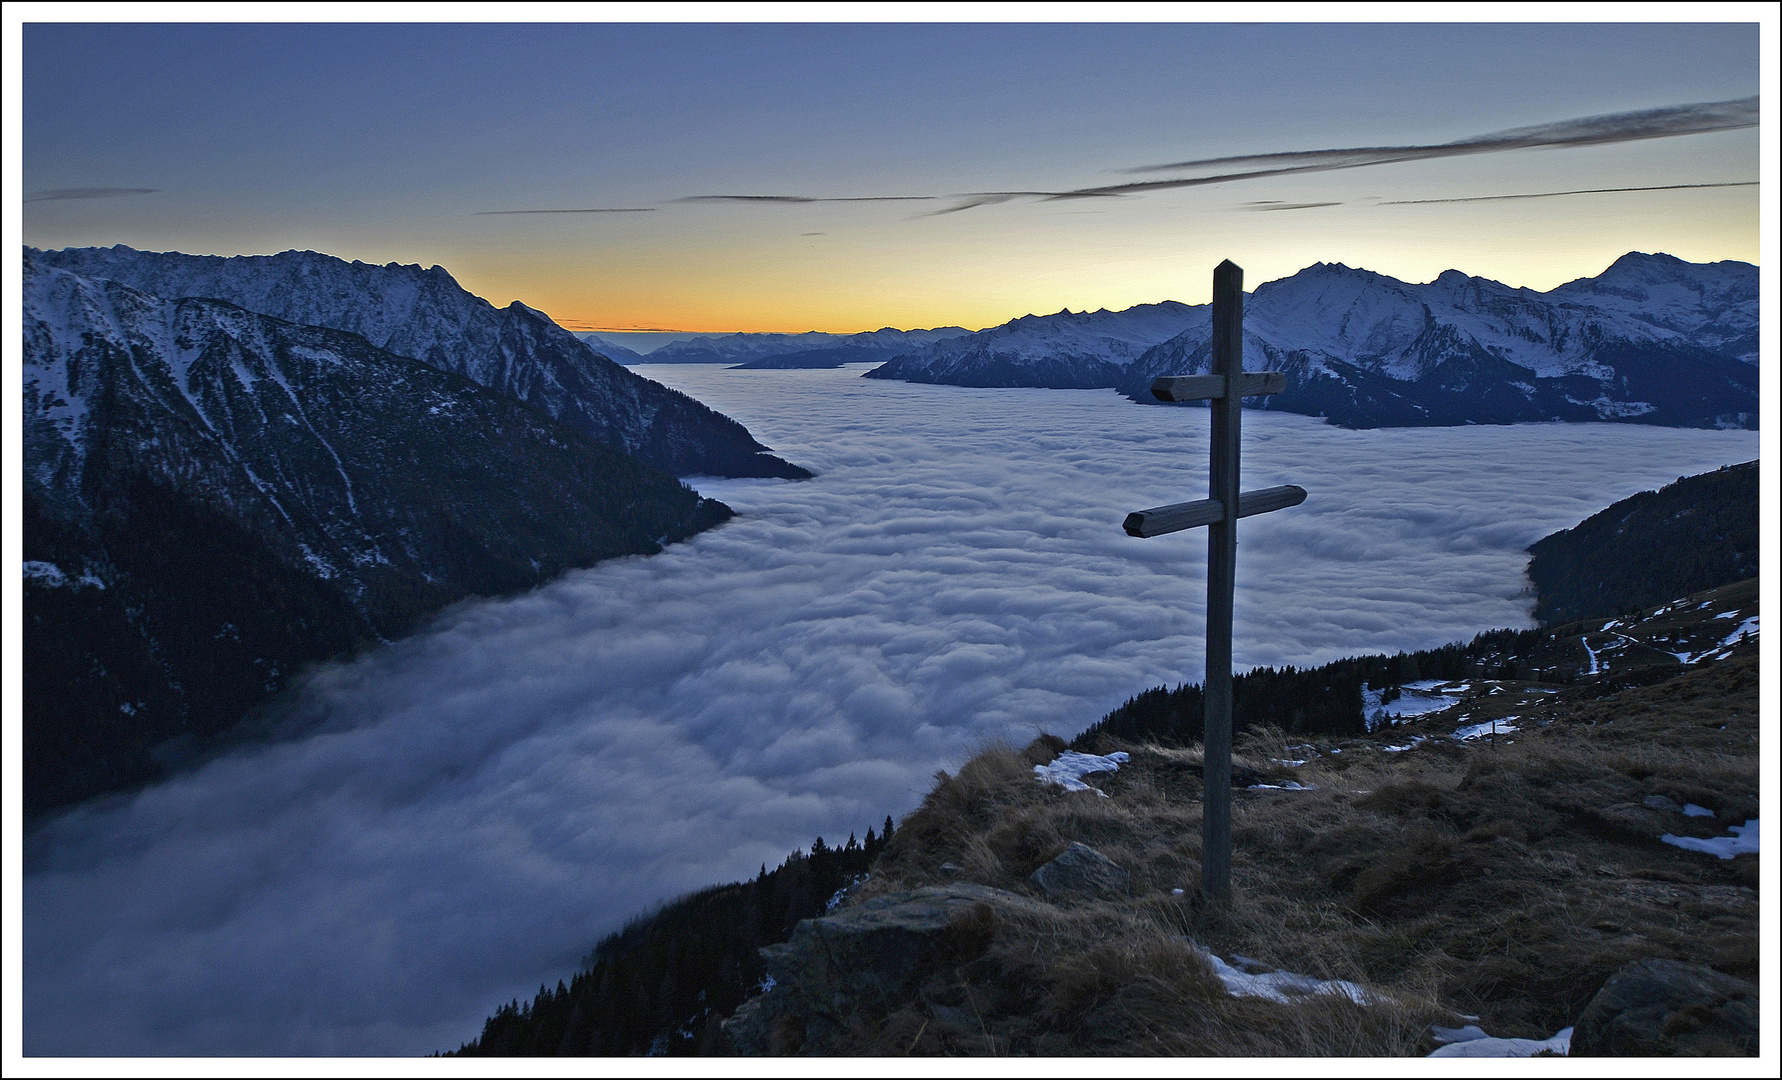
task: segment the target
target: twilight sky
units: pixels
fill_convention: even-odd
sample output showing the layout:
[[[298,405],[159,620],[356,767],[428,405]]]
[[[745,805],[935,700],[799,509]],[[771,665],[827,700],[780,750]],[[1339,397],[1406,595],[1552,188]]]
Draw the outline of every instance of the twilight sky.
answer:
[[[24,242],[39,247],[110,245],[228,255],[308,248],[351,259],[444,265],[469,289],[500,305],[519,298],[573,328],[851,332],[884,326],[991,325],[1028,313],[1207,299],[1209,267],[1230,256],[1259,284],[1322,259],[1423,282],[1450,267],[1541,290],[1601,270],[1627,250],[1664,251],[1692,261],[1758,258],[1757,24],[1179,24],[1071,25],[27,24],[24,37]]]

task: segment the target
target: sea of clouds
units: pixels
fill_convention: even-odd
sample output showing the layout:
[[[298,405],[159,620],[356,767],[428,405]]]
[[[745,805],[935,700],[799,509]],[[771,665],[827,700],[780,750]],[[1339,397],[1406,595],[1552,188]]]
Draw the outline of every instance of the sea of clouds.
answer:
[[[744,422],[779,454],[818,472],[814,481],[694,480],[741,512],[736,520],[654,557],[614,560],[511,600],[460,605],[424,634],[313,675],[292,705],[307,734],[219,759],[135,796],[72,811],[28,838],[25,888],[25,1052],[39,1054],[418,1054],[457,1047],[498,1005],[566,977],[603,934],[665,897],[751,874],[820,835],[833,844],[915,806],[937,769],[954,767],[990,739],[1021,743],[1043,729],[1069,737],[1145,687],[1201,678],[1205,531],[1139,541],[1120,530],[1127,511],[1205,496],[1206,409],[1135,406],[1109,391],[985,390],[860,380],[859,370],[742,372],[691,364],[647,371]],[[1530,625],[1524,547],[1634,492],[1758,454],[1757,433],[1578,424],[1346,432],[1303,416],[1245,413],[1244,487],[1302,484],[1305,504],[1241,524],[1235,650],[1237,665],[1313,665],[1349,654],[1432,646],[1496,627]]]

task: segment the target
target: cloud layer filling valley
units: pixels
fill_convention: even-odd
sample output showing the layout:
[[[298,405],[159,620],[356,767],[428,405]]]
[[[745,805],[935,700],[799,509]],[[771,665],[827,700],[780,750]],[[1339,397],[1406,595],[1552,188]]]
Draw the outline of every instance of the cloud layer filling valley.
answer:
[[[833,843],[914,806],[939,768],[953,768],[987,740],[1076,733],[1139,689],[1201,678],[1205,531],[1137,541],[1119,528],[1127,511],[1205,496],[1207,410],[1135,407],[1110,391],[980,390],[860,380],[857,371],[751,371],[658,366],[647,372],[740,419],[780,455],[818,471],[815,481],[693,481],[741,511],[739,519],[651,558],[628,558],[574,573],[522,598],[458,607],[424,635],[313,676],[296,707],[310,735],[221,759],[127,800],[80,809],[40,830],[26,853],[25,1032],[27,1054],[415,1054],[456,1047],[500,1004],[570,974],[599,937],[655,901],[769,866],[818,835]],[[1757,434],[1588,424],[1344,432],[1303,416],[1246,412],[1244,486],[1304,485],[1306,504],[1240,525],[1236,663],[1306,666],[1361,652],[1425,647],[1528,621],[1524,547],[1634,492],[1757,454]]]

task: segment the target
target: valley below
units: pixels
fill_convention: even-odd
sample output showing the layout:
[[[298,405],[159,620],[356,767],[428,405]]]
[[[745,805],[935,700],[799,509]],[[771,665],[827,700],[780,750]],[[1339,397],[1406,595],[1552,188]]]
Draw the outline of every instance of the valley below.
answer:
[[[863,368],[733,371],[718,365],[651,364],[647,375],[738,421],[814,479],[689,477],[689,484],[737,516],[652,555],[618,557],[505,600],[460,603],[414,636],[308,673],[278,703],[294,737],[241,749],[131,795],[85,803],[42,822],[26,840],[25,1046],[28,1054],[421,1054],[461,1044],[499,1002],[533,993],[541,976],[569,977],[597,939],[653,904],[711,883],[749,877],[820,835],[835,840],[918,806],[938,769],[956,770],[989,743],[1024,745],[1042,731],[1072,737],[1144,687],[1200,680],[1205,542],[1196,534],[1139,542],[1119,529],[1127,511],[1204,494],[1207,412],[1135,408],[1115,391],[969,388],[859,379]],[[1240,527],[1235,653],[1237,667],[1319,664],[1357,654],[1427,648],[1533,622],[1526,547],[1630,494],[1758,455],[1756,431],[1575,423],[1350,430],[1284,412],[1245,413],[1244,487],[1297,483],[1310,493],[1304,505]]]

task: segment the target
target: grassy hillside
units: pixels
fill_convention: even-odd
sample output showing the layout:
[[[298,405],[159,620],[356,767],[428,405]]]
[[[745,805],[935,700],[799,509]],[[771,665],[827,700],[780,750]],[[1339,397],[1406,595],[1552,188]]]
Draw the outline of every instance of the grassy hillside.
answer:
[[[1066,749],[1050,735],[1023,749],[993,747],[946,775],[884,845],[798,857],[759,880],[698,893],[608,939],[575,982],[503,1008],[463,1052],[487,1054],[723,1053],[732,1049],[717,1021],[763,985],[753,946],[777,941],[870,863],[870,877],[847,890],[841,910],[929,885],[972,883],[1026,898],[1022,915],[981,920],[971,955],[902,989],[902,997],[818,1052],[866,1055],[1027,1055],[1403,1056],[1432,1050],[1431,1026],[1479,1023],[1495,1036],[1545,1039],[1568,1025],[1608,976],[1635,958],[1690,960],[1748,980],[1757,976],[1757,855],[1721,859],[1660,842],[1659,836],[1719,837],[1758,813],[1756,581],[1750,580],[1621,618],[1497,636],[1427,654],[1349,660],[1358,699],[1352,731],[1295,736],[1259,719],[1239,739],[1234,812],[1234,901],[1228,911],[1199,906],[1200,756],[1168,708],[1112,715],[1075,745],[1098,753],[1127,752],[1125,766],[1086,777],[1096,794],[1037,783],[1033,769]],[[1048,898],[1029,876],[1075,841],[1095,848],[1130,874],[1130,893],[1115,900]],[[1211,955],[1249,972],[1283,971],[1357,984],[1365,1001],[1321,993],[1286,1002],[1230,996],[1210,966]],[[1414,686],[1360,689],[1396,665]],[[776,1037],[776,1052],[806,1051],[794,1033]],[[1199,701],[1181,689],[1159,692],[1165,704]],[[797,903],[761,902],[797,891]]]
[[[1431,1024],[1458,1026],[1470,1015],[1493,1035],[1544,1039],[1570,1024],[1607,977],[1631,960],[1658,957],[1700,963],[1749,980],[1758,972],[1757,855],[1724,860],[1661,843],[1660,835],[1719,836],[1757,814],[1757,655],[1749,642],[1733,655],[1654,684],[1620,689],[1607,677],[1566,690],[1472,679],[1454,707],[1368,737],[1299,743],[1259,730],[1239,742],[1240,762],[1273,786],[1235,792],[1233,902],[1227,911],[1197,905],[1201,792],[1196,751],[1104,737],[1099,749],[1128,751],[1126,766],[1087,778],[1109,797],[1037,784],[1031,767],[1049,748],[990,749],[938,784],[878,861],[860,899],[960,879],[1037,897],[1029,875],[1076,840],[1094,847],[1132,874],[1131,898],[1058,904],[1047,919],[1001,920],[984,955],[952,971],[936,973],[897,1010],[855,1032],[844,1053],[1389,1056],[1429,1053]],[[1209,970],[1208,953],[1251,971],[1282,970],[1359,984],[1375,1003],[1318,994],[1290,1004],[1229,996]],[[1488,716],[1512,717],[1516,732],[1461,741],[1451,734]],[[1652,796],[1713,811],[1696,818],[1646,805]]]

